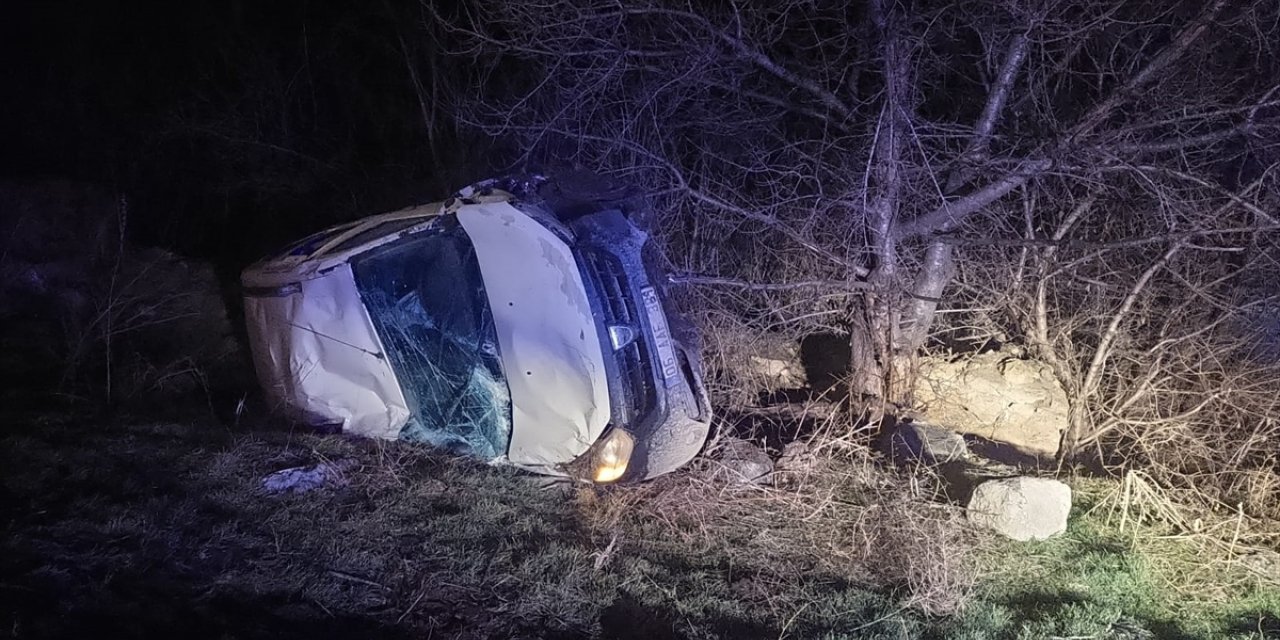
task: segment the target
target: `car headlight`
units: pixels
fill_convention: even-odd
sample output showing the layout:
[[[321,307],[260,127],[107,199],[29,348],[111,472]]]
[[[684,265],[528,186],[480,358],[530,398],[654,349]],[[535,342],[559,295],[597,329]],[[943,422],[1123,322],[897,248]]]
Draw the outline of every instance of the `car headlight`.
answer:
[[[617,481],[626,473],[635,445],[634,437],[623,429],[615,428],[610,431],[598,444],[593,461],[592,477],[596,483],[609,483]]]

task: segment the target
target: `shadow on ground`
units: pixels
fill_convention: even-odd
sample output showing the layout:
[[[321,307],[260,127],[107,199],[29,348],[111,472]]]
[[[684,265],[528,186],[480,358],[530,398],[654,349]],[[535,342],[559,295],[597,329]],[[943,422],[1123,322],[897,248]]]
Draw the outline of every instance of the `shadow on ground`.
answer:
[[[21,583],[0,586],[0,617],[10,638],[78,637],[83,638],[272,638],[301,639],[370,637],[395,639],[415,637],[409,631],[368,617],[327,612],[315,603],[287,594],[238,592],[171,576],[166,567],[153,567],[142,573],[126,570],[103,578],[99,586],[85,592],[83,586],[65,585],[59,566],[45,565],[34,572],[17,576]]]
[[[291,432],[287,429],[231,427],[204,416],[181,420],[38,413],[4,415],[0,435],[0,637],[387,638],[776,638],[787,621],[770,608],[777,585],[797,584],[814,592],[864,593],[865,589],[822,576],[804,575],[786,567],[743,567],[703,550],[668,544],[658,553],[619,550],[605,570],[595,565],[606,543],[587,520],[605,515],[583,510],[571,489],[545,489],[521,473],[436,454],[424,447]],[[338,459],[356,461],[343,484],[300,495],[266,495],[260,478],[279,469]],[[807,636],[831,632],[854,618],[837,612],[795,620],[793,629]],[[877,616],[893,602],[873,599]]]

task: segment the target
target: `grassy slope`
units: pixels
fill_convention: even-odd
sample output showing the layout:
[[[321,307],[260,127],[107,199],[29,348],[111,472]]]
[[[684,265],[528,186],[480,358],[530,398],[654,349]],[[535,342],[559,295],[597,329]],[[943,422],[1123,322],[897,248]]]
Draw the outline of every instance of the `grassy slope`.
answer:
[[[910,585],[822,559],[818,553],[768,553],[792,543],[770,538],[769,512],[743,515],[742,526],[707,530],[705,517],[673,517],[667,496],[687,489],[692,473],[646,487],[606,489],[544,488],[520,473],[437,456],[420,447],[276,432],[237,433],[210,421],[120,420],[104,423],[74,417],[11,416],[5,419],[0,460],[0,637],[138,636],[237,637],[396,637],[841,638],[1262,637],[1258,624],[1275,631],[1280,602],[1265,594],[1189,610],[1180,607],[1127,546],[1102,542],[1082,524],[1060,541],[992,549],[974,601],[958,616],[930,618],[910,606]],[[354,459],[346,485],[300,495],[268,496],[257,490],[260,477],[274,470],[325,460]],[[742,508],[767,509],[769,503],[747,501]]]

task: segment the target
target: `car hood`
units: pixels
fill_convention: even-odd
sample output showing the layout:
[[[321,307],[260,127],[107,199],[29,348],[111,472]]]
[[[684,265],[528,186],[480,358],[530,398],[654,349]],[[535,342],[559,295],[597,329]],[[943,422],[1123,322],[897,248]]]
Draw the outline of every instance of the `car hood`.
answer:
[[[485,202],[463,206],[457,212],[457,219],[473,242],[491,309],[512,402],[512,432],[507,456],[510,463],[546,472],[583,454],[602,434],[611,416],[602,344],[573,252],[563,240],[525,213],[506,202]]]

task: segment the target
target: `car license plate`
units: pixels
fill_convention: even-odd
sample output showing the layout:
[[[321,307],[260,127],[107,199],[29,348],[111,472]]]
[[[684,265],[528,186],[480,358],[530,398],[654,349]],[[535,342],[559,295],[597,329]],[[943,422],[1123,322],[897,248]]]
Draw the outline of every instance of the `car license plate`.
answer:
[[[664,379],[669,381],[677,378],[679,371],[665,314],[661,301],[656,292],[651,286],[642,290],[642,296],[650,322],[656,348]]]

